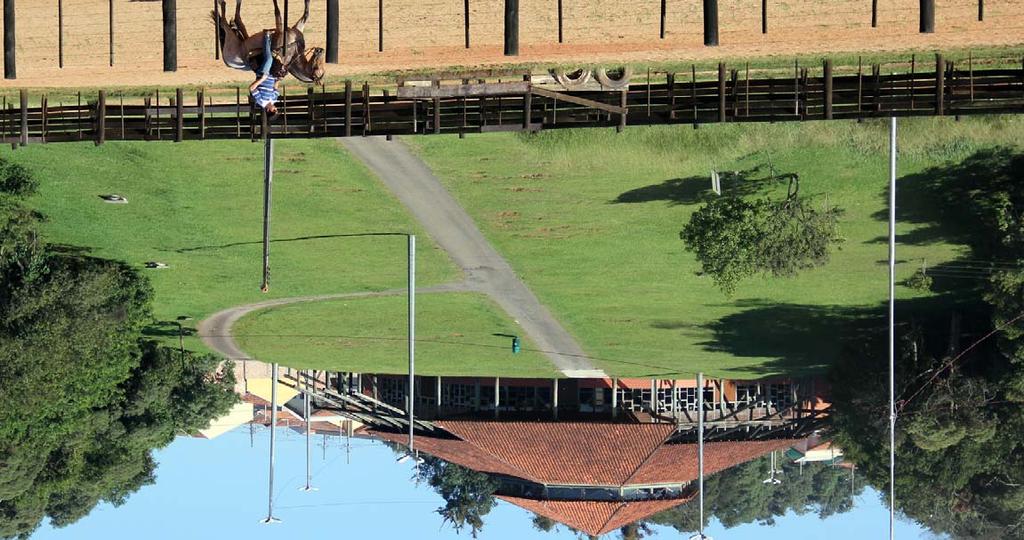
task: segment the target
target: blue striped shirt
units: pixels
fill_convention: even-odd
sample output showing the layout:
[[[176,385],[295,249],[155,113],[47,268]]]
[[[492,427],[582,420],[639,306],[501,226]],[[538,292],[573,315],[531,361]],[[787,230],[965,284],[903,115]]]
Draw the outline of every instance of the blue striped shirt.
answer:
[[[267,104],[276,102],[280,94],[275,87],[276,77],[268,76],[263,82],[258,85],[256,89],[251,92],[255,102],[260,108],[265,108]]]

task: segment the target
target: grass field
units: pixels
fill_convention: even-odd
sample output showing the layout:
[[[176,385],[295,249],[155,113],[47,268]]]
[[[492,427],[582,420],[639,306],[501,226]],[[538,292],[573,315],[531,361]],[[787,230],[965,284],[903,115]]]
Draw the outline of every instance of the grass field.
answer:
[[[262,145],[245,142],[161,143],[135,143],[34,145],[17,151],[1,150],[3,157],[29,166],[42,183],[39,195],[29,201],[49,217],[45,230],[48,241],[86,248],[91,255],[125,261],[139,268],[147,261],[167,262],[169,269],[142,271],[151,279],[156,293],[154,309],[157,321],[171,321],[180,316],[192,317],[191,326],[218,309],[277,297],[387,289],[405,286],[406,240],[400,236],[358,236],[365,233],[421,232],[401,206],[363,167],[345,154],[334,141],[281,141],[277,143],[271,254],[271,293],[260,294],[262,239]],[[425,235],[418,244],[418,275],[421,286],[455,280],[459,273]],[[105,204],[98,195],[114,192],[128,197],[128,205]],[[177,325],[165,324],[154,329],[177,341]],[[296,333],[295,328],[278,328],[278,334]],[[188,346],[201,348],[196,338]]]
[[[534,135],[505,134],[407,139],[427,159],[497,247],[601,367],[618,376],[663,375],[701,370],[718,376],[745,377],[816,370],[828,364],[838,351],[838,335],[852,319],[870,316],[886,297],[885,237],[886,127],[879,121],[773,125],[631,128],[618,136],[610,130],[553,131]],[[331,141],[305,142],[278,142],[274,203],[271,294],[259,294],[262,187],[262,147],[246,142],[38,145],[0,155],[29,166],[41,180],[41,193],[31,201],[48,216],[48,241],[86,248],[91,255],[122,260],[139,267],[146,261],[166,262],[168,270],[145,270],[156,290],[154,334],[176,340],[175,317],[186,315],[195,323],[218,309],[271,298],[404,287],[404,237],[360,234],[419,231],[398,203],[361,167]],[[724,297],[707,278],[696,275],[697,263],[678,238],[680,228],[708,194],[708,172],[761,168],[770,159],[778,173],[799,172],[802,193],[845,208],[841,228],[845,241],[828,266],[791,279],[755,279],[741,285],[733,298]],[[238,323],[237,333],[256,356],[294,366],[375,371],[402,371],[404,366],[404,308],[403,299],[390,297],[295,305],[256,313]],[[488,300],[469,294],[422,295],[418,324],[422,373],[551,376],[551,365],[534,353],[511,356],[504,337],[514,327]],[[901,122],[902,175],[968,156],[975,149],[1024,139],[1024,121],[1015,117],[964,120],[928,119]],[[901,280],[925,263],[932,266],[957,256],[962,250],[937,238],[899,246]],[[425,236],[419,244],[419,284],[423,286],[457,280],[457,271]],[[107,205],[97,197],[105,192],[126,195],[129,205]],[[906,224],[898,230],[905,240],[924,224]],[[786,189],[761,182],[755,187],[768,192]],[[922,294],[900,287],[901,299]]]
[[[699,370],[723,376],[744,377],[815,370],[827,365],[839,350],[838,334],[851,318],[869,316],[887,296],[886,242],[887,128],[884,122],[836,122],[776,125],[634,128],[617,135],[611,130],[554,131],[530,135],[478,135],[462,140],[446,137],[421,137],[411,141],[526,281],[581,342],[587,352],[611,374],[641,376]],[[724,297],[707,278],[696,275],[699,265],[677,237],[682,226],[708,193],[711,168],[721,171],[744,170],[768,163],[769,157],[778,173],[800,173],[801,193],[846,209],[840,228],[845,241],[828,266],[791,279],[755,279],[741,285],[733,298]],[[955,123],[952,119],[926,119],[901,122],[901,176],[965,156],[976,148],[1024,140],[1024,121],[1018,118],[984,118]],[[931,265],[956,257],[961,249],[938,240],[899,246],[899,280],[908,276],[924,262]],[[897,231],[905,238],[919,225],[901,225]],[[898,296],[908,298],[922,294],[901,286]],[[769,191],[786,189],[781,185],[765,188]]]
[[[291,305],[259,311],[244,318],[236,325],[234,333],[242,347],[264,361],[274,361],[296,367],[314,369],[344,369],[370,373],[408,373],[407,352],[406,297],[401,295]],[[495,334],[515,334],[517,326],[508,321],[500,309],[484,295],[468,293],[417,294],[416,373],[427,375],[502,376],[513,377],[554,377],[558,374],[543,355],[533,351],[531,343],[523,337],[522,353],[512,354],[510,337]],[[282,328],[301,328],[300,335],[279,336]]]

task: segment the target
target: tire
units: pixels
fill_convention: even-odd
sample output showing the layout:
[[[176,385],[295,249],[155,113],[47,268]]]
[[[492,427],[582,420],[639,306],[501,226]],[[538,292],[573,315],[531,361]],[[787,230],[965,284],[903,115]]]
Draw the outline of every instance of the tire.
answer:
[[[580,88],[587,84],[591,79],[593,74],[591,70],[581,68],[574,70],[558,69],[550,71],[552,75],[558,83],[568,90]]]
[[[621,68],[621,74],[609,74],[609,70],[603,67],[596,70],[596,77],[598,81],[604,88],[615,89],[624,89],[628,87],[632,74],[632,67],[625,66]]]

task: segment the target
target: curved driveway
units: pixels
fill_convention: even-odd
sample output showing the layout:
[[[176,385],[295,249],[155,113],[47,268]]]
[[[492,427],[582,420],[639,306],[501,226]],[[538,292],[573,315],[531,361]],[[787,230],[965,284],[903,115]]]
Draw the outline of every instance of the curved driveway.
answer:
[[[519,325],[530,340],[567,378],[606,377],[605,373],[595,367],[574,339],[515,273],[509,264],[484,237],[472,219],[444,187],[430,169],[401,142],[388,142],[378,137],[344,139],[342,143],[350,152],[366,164],[423,226],[435,242],[445,250],[466,276],[466,282],[417,289],[418,293],[469,291],[482,292],[495,301]],[[231,328],[241,317],[256,310],[288,304],[344,298],[353,298],[404,294],[405,288],[388,291],[348,293],[277,299],[226,309],[201,322],[198,329],[204,344],[228,358],[251,360],[237,345],[231,335]]]

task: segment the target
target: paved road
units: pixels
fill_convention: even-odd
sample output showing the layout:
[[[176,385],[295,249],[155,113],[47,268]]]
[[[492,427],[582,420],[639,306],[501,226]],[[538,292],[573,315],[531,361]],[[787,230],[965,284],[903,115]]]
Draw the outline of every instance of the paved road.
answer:
[[[400,141],[389,142],[379,137],[342,139],[343,145],[368,166],[409,210],[438,245],[442,247],[462,270],[470,287],[491,297],[520,325],[525,335],[568,377],[605,377],[604,372],[595,368],[578,344],[519,278],[508,263],[486,240],[472,219],[448,192],[429,168]]]

